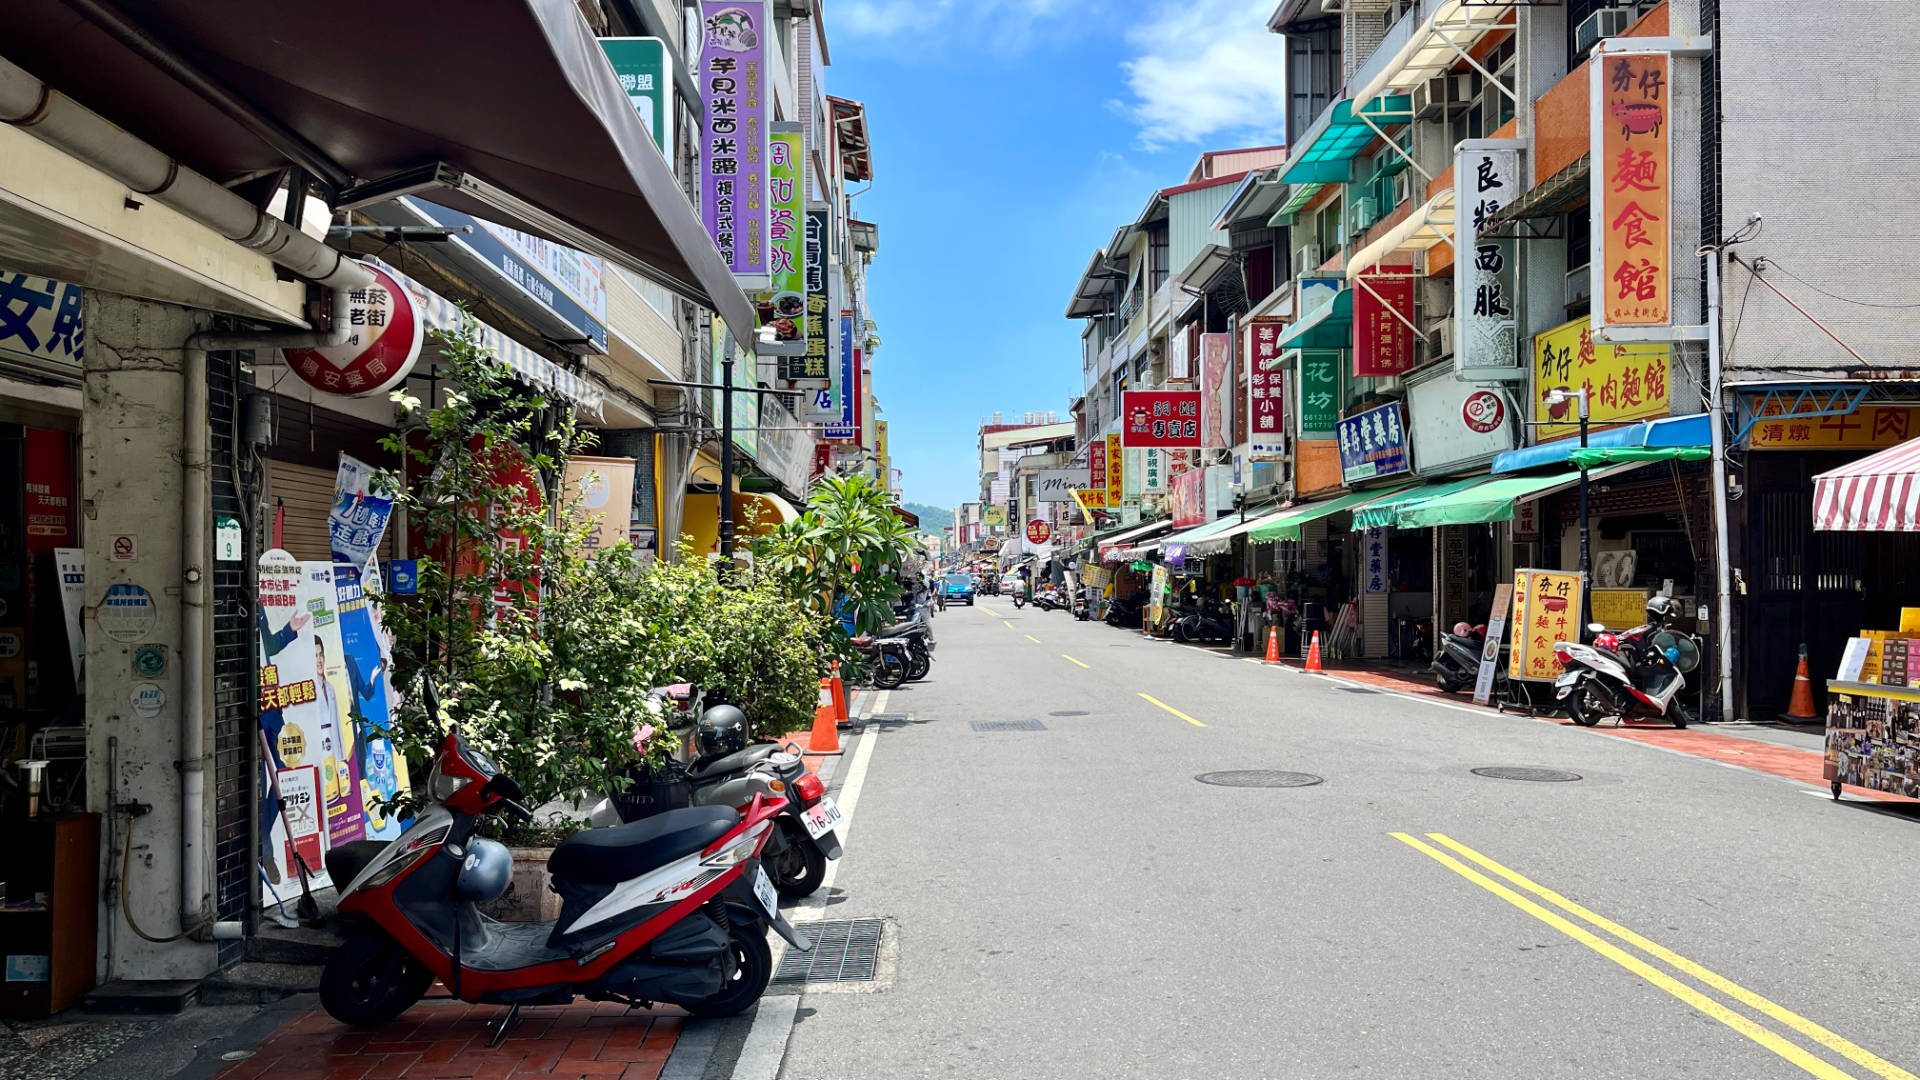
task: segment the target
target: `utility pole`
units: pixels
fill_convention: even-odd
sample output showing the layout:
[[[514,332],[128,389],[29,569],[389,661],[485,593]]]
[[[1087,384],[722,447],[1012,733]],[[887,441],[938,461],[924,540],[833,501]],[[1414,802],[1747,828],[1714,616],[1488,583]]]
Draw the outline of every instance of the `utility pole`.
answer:
[[[734,371],[737,355],[737,342],[730,330],[725,337],[722,356],[722,381],[718,384],[674,380],[650,379],[649,384],[689,389],[704,389],[718,392],[721,396],[720,458],[721,470],[719,497],[719,555],[730,565],[734,553],[733,484],[734,442],[733,399],[735,393],[752,393],[758,396],[793,397],[799,392],[768,389],[757,386],[736,388],[734,384]]]

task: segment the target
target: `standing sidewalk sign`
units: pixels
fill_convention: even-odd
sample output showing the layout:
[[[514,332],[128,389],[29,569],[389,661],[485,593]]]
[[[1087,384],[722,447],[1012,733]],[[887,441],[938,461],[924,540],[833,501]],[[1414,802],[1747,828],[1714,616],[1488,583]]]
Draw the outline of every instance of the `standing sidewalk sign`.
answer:
[[[1510,661],[1509,678],[1513,680],[1552,680],[1561,673],[1562,667],[1552,647],[1558,641],[1578,641],[1583,622],[1581,576],[1578,572],[1521,569],[1516,571],[1513,600],[1514,640]],[[1489,639],[1495,637],[1489,625]]]
[[[1492,689],[1495,679],[1500,647],[1507,621],[1514,590],[1512,583],[1502,583],[1496,587],[1481,659],[1476,680],[1473,700],[1478,704],[1486,705],[1490,702]]]

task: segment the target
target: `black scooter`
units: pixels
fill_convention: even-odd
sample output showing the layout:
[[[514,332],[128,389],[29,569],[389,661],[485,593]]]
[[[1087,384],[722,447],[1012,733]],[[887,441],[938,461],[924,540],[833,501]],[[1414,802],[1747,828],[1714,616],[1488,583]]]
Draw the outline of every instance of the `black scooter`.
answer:
[[[1194,642],[1198,643],[1230,641],[1234,632],[1231,619],[1219,609],[1216,602],[1207,601],[1203,603],[1185,606],[1170,626],[1169,637],[1176,643]]]
[[[1112,627],[1125,629],[1138,629],[1142,627],[1146,607],[1138,596],[1133,597],[1118,597],[1110,604],[1104,621]]]
[[[1471,688],[1477,683],[1479,669],[1486,652],[1485,627],[1466,627],[1464,623],[1456,626],[1453,633],[1443,633],[1430,665],[1438,688],[1444,693],[1454,693]],[[1506,666],[1499,663],[1497,643],[1494,650],[1496,691],[1506,683]]]

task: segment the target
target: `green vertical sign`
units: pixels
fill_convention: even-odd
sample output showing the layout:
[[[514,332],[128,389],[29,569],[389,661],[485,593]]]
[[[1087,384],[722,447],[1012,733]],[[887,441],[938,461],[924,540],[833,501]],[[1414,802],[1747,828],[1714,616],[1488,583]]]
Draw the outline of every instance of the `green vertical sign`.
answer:
[[[672,76],[670,53],[661,39],[646,37],[599,38],[600,44],[622,86],[660,151],[671,160]]]
[[[797,123],[776,122],[770,125],[768,229],[771,291],[756,298],[761,326],[774,328],[773,343],[759,350],[762,355],[801,357],[806,351],[809,320],[805,275],[806,265],[804,209],[804,126]],[[785,377],[794,378],[790,362]]]
[[[1341,367],[1339,350],[1299,350],[1298,355],[1299,378],[1295,381],[1299,388],[1300,437],[1304,439],[1334,439],[1339,418],[1340,402],[1339,380]]]

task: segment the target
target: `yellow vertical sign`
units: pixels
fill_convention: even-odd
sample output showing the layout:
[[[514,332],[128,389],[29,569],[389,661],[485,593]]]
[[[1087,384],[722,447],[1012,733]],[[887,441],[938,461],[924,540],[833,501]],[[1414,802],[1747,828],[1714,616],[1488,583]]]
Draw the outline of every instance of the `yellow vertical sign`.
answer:
[[[1117,508],[1121,506],[1124,496],[1123,483],[1124,459],[1119,432],[1106,435],[1106,498],[1108,508]]]
[[[1552,649],[1558,641],[1578,641],[1582,620],[1582,602],[1579,572],[1522,569],[1516,571],[1514,597],[1512,643],[1509,676],[1515,679],[1547,680],[1557,677],[1563,668]]]

